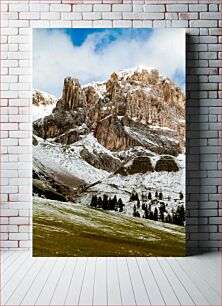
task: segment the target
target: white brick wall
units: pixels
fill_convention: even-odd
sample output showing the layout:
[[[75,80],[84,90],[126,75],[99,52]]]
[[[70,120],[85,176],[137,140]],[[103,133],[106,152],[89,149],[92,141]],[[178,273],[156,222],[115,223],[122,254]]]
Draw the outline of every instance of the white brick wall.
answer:
[[[218,250],[221,246],[221,210],[220,206],[221,194],[221,169],[219,145],[221,112],[221,46],[221,32],[220,28],[221,10],[220,0],[133,0],[83,0],[79,1],[59,0],[42,1],[30,0],[20,0],[18,4],[12,1],[1,1],[1,122],[1,248],[31,248],[31,125],[30,118],[31,92],[31,27],[186,27],[189,34],[187,38],[187,241],[188,253],[193,253],[200,250]]]

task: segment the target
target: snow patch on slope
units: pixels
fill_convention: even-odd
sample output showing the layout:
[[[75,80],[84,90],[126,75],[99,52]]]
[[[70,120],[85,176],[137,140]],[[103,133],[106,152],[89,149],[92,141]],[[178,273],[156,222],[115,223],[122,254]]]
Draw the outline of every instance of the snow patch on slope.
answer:
[[[33,96],[36,95],[42,96],[43,100],[39,100],[38,103],[36,103],[32,104],[32,115],[33,121],[40,119],[51,114],[53,110],[56,106],[56,104],[58,100],[55,96],[39,90],[33,90]]]
[[[95,168],[82,159],[80,155],[80,148],[84,145],[81,144],[82,140],[78,142],[71,146],[63,145],[56,143],[49,142],[40,138],[36,137],[38,141],[38,145],[33,147],[33,155],[34,159],[39,160],[47,169],[47,165],[56,172],[64,171],[64,173],[72,175],[79,178],[87,183],[93,183],[106,177],[110,174],[106,171]]]

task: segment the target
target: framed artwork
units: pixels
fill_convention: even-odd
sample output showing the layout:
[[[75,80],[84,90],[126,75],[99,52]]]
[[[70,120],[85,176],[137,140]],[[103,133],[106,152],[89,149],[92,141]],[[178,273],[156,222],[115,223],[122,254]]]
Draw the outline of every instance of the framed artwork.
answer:
[[[186,128],[185,115],[185,31],[181,29],[33,29],[33,103],[32,107],[33,119],[33,256],[113,256],[184,256],[186,243],[185,232],[186,191],[185,186],[185,132]]]

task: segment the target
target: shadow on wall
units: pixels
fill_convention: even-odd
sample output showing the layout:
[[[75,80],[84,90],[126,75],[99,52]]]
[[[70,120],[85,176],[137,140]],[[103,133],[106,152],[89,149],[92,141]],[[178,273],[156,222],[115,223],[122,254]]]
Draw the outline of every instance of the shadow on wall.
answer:
[[[200,188],[200,127],[199,104],[200,95],[199,76],[197,72],[198,65],[198,50],[195,50],[198,44],[195,44],[193,37],[187,34],[186,37],[186,135],[187,139],[186,144],[186,209],[187,213],[186,220],[186,253],[188,256],[198,254],[202,252],[199,247],[198,231],[199,225],[199,214]]]

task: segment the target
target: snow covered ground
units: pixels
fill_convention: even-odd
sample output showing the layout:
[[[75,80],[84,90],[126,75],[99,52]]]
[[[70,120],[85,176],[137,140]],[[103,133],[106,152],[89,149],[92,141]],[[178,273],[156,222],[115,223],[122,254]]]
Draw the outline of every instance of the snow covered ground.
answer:
[[[43,99],[44,100],[40,100],[38,105],[34,104],[32,104],[32,117],[33,121],[43,118],[51,114],[53,109],[57,106],[56,105],[58,99],[54,96],[42,91],[37,90],[33,90],[33,95],[40,95]]]
[[[88,146],[92,149],[94,148],[90,146],[90,137],[75,143],[75,144],[69,146],[51,142],[44,140],[40,138],[36,137],[38,141],[38,145],[33,147],[33,156],[34,160],[39,161],[47,168],[47,167],[59,173],[64,172],[64,174],[69,174],[79,178],[87,183],[93,183],[106,177],[110,174],[103,170],[95,168],[89,164],[81,158],[80,153],[81,149]],[[96,148],[99,149],[99,146]]]

